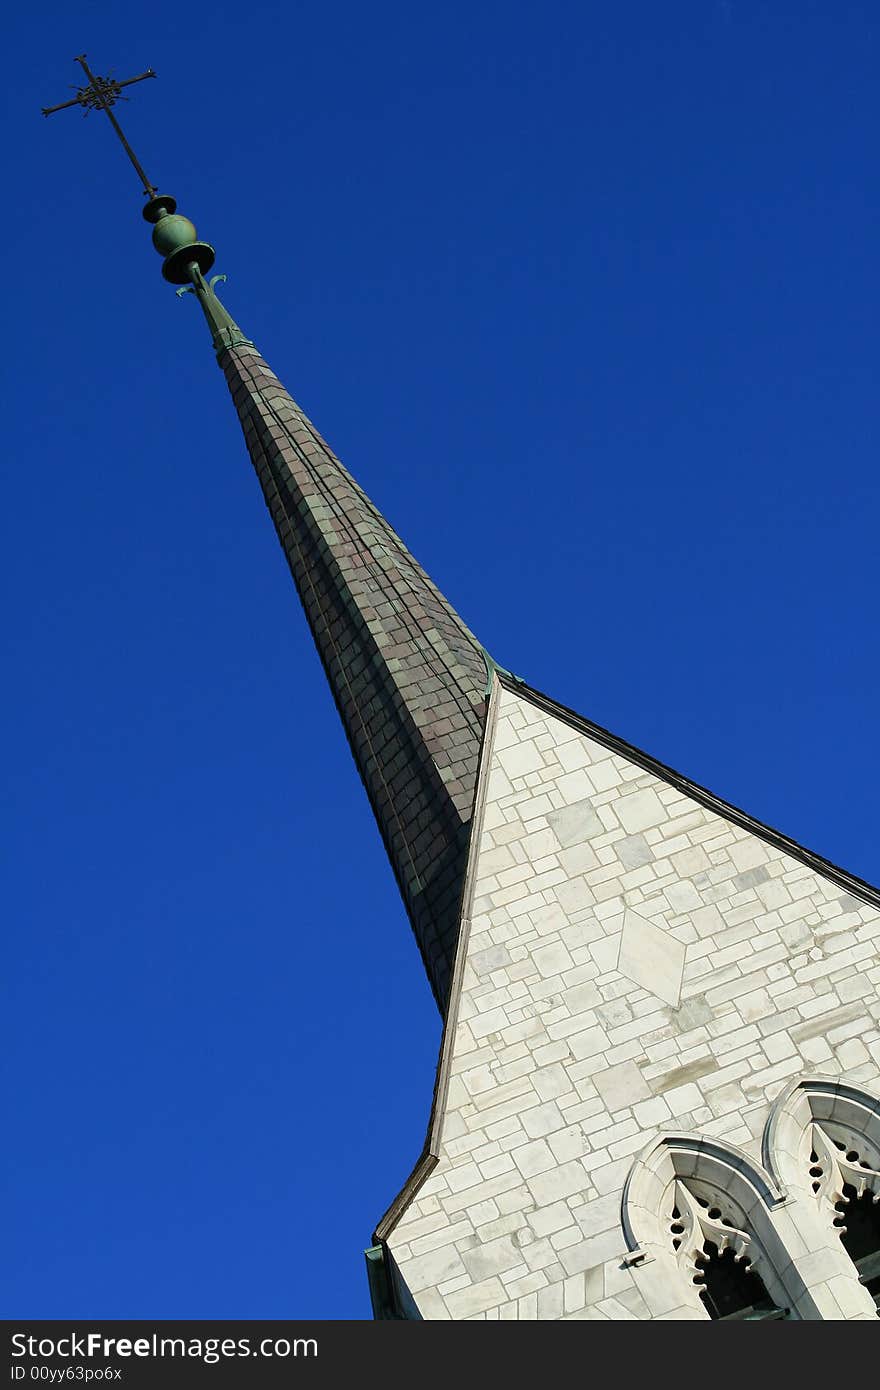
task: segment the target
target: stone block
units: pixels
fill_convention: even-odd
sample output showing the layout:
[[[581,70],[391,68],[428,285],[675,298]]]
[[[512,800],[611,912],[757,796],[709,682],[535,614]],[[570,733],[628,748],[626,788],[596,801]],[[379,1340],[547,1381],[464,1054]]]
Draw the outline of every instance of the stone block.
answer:
[[[448,1280],[468,1273],[460,1255],[454,1245],[446,1244],[425,1254],[407,1260],[405,1267],[405,1276],[407,1285],[414,1294],[426,1288],[434,1287]]]
[[[591,1079],[610,1114],[632,1106],[637,1102],[647,1100],[651,1095],[651,1089],[637,1065],[631,1060],[596,1072]]]
[[[671,1112],[664,1096],[656,1096],[638,1103],[632,1108],[637,1123],[645,1129],[659,1127],[671,1118]]]
[[[555,1166],[556,1160],[552,1152],[544,1139],[536,1139],[511,1150],[511,1155],[520,1172],[527,1178],[543,1172]]]
[[[608,1046],[608,1036],[601,1027],[593,1027],[573,1034],[568,1037],[569,1048],[573,1057],[579,1060],[600,1055]]]
[[[573,968],[574,963],[570,954],[565,945],[560,941],[554,941],[536,948],[532,951],[532,959],[537,970],[543,978],[547,978],[559,975]]]
[[[603,834],[604,827],[596,812],[591,800],[586,798],[559,810],[549,812],[547,818],[548,823],[560,845],[564,848],[575,846]]]
[[[654,853],[642,834],[630,834],[614,842],[612,847],[615,854],[624,866],[629,869],[636,869],[651,864],[655,858]]]
[[[508,1235],[473,1247],[461,1252],[461,1260],[475,1284],[493,1275],[500,1274],[522,1264],[522,1250],[515,1244],[512,1236]]]
[[[728,845],[728,854],[736,868],[737,872],[741,873],[765,863],[768,858],[768,847],[753,835]]]
[[[674,1008],[679,1004],[685,957],[685,946],[668,932],[628,909],[624,914],[623,927],[617,969],[635,983],[646,989]]]
[[[557,1104],[552,1100],[523,1111],[520,1117],[523,1129],[530,1138],[535,1139],[540,1138],[564,1127],[565,1122]]]
[[[624,796],[615,803],[615,810],[620,822],[630,835],[660,824],[667,819],[667,813],[656,791],[652,788],[647,788]]]
[[[624,1240],[622,1232],[618,1226],[591,1237],[580,1244],[569,1247],[559,1252],[559,1261],[567,1275],[573,1275],[622,1254],[624,1249]]]
[[[554,788],[565,803],[572,804],[589,798],[594,792],[594,788],[588,773],[581,768],[554,779]]]
[[[589,1185],[589,1180],[582,1164],[579,1160],[573,1160],[566,1163],[558,1164],[547,1171],[527,1179],[526,1185],[535,1203],[542,1207],[584,1191]]]
[[[453,1319],[464,1319],[507,1301],[507,1295],[499,1278],[493,1277],[457,1291],[446,1296],[445,1302]]]
[[[521,741],[506,748],[496,750],[496,757],[507,778],[512,781],[543,768],[544,762],[543,756],[532,741]]]
[[[570,1209],[565,1201],[559,1201],[526,1214],[526,1218],[530,1226],[539,1237],[549,1237],[574,1225],[574,1218]]]

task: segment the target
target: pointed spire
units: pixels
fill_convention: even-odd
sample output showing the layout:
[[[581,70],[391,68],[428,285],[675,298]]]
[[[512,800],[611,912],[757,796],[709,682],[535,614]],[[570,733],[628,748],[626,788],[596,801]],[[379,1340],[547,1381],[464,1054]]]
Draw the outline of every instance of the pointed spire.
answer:
[[[206,277],[215,263],[214,248],[198,239],[194,223],[177,212],[176,200],[152,185],[111,111],[123,87],[155,75],[151,70],[123,82],[93,76],[82,54],[78,60],[91,84],[62,106],[44,109],[44,115],[74,105],[105,112],[137,172],[148,200],[143,210],[166,280],[198,298],[240,419],[247,446],[295,582],[343,724],[397,878],[438,1004],[445,1011],[460,924],[460,902],[493,662],[323,440],[225,309],[213,287],[226,276]]]
[[[192,221],[177,214],[174,198],[157,194],[142,211],[153,227],[153,246],[163,257],[163,277],[199,299],[244,432],[246,444],[295,582],[356,763],[375,814],[439,1007],[445,1011],[460,923],[460,901],[493,662],[312,425],[220,302],[213,286],[225,276],[205,278],[216,260],[212,246],[199,240]]]
[[[378,822],[439,1005],[444,1009],[457,939],[464,866],[486,710],[491,663],[483,649],[252,346],[241,342],[217,351],[254,466],[301,599],[357,765]]]

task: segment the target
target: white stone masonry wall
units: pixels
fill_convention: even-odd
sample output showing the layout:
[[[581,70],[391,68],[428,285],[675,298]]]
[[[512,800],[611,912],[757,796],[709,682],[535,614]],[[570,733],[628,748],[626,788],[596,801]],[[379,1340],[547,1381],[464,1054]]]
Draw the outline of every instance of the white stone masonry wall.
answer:
[[[439,1163],[387,1240],[401,1275],[425,1318],[705,1317],[702,1306],[670,1263],[627,1267],[620,1210],[623,1185],[635,1157],[662,1131],[685,1131],[735,1144],[760,1163],[760,1137],[772,1102],[798,1074],[823,1075],[876,1090],[880,1069],[880,913],[834,883],[503,687],[491,744],[488,787],[474,870],[475,886]],[[813,1285],[841,1275],[839,1238],[811,1209],[809,1186],[797,1196],[814,1246]],[[825,1287],[818,1296],[823,1317],[869,1316],[864,1300],[842,1308]]]

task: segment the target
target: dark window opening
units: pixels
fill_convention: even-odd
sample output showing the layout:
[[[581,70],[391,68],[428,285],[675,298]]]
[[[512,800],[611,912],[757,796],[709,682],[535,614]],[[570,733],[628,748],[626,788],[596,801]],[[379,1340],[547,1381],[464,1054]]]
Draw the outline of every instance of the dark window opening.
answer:
[[[761,1320],[782,1319],[788,1317],[788,1310],[777,1307],[773,1302],[760,1276],[751,1267],[747,1259],[735,1260],[734,1251],[729,1247],[720,1253],[714,1243],[706,1241],[703,1255],[696,1260],[698,1272],[694,1277],[694,1283],[699,1287],[700,1297],[713,1320]]]
[[[855,1187],[845,1185],[842,1192],[847,1201],[838,1203],[835,1208],[839,1214],[833,1223],[838,1227],[842,1242],[858,1273],[860,1281],[872,1296],[880,1314],[880,1205],[870,1190],[857,1197]]]

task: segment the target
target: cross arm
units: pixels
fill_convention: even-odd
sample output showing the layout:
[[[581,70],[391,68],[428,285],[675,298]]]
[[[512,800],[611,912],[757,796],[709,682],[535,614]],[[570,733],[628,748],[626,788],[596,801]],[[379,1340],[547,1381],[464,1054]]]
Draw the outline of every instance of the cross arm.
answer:
[[[123,88],[148,78],[156,78],[156,73],[151,68],[139,75],[120,81],[113,79],[99,79],[97,84],[93,81],[92,85],[79,90],[74,98],[60,104],[47,108],[41,108],[43,116],[47,116],[56,112],[76,105],[87,106],[96,104],[95,99],[96,94],[107,101],[107,105],[113,104],[119,91]]]

